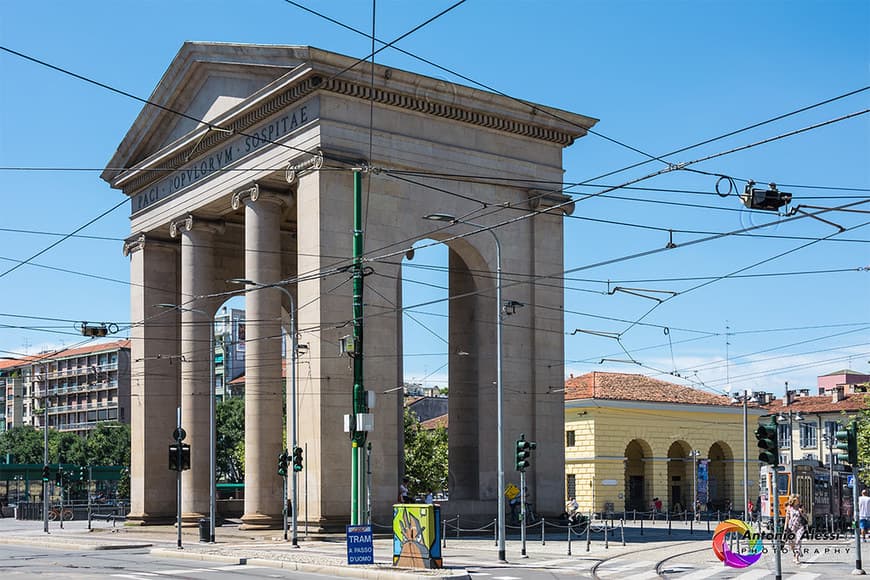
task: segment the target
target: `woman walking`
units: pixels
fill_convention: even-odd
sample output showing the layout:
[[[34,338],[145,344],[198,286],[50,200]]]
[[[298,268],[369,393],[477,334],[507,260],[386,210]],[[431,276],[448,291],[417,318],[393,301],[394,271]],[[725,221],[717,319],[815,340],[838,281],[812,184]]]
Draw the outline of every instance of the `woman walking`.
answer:
[[[800,564],[800,557],[802,540],[807,530],[808,521],[800,501],[799,496],[793,495],[789,501],[786,509],[785,530],[790,533],[789,538],[789,544],[793,553],[793,559],[795,564]]]

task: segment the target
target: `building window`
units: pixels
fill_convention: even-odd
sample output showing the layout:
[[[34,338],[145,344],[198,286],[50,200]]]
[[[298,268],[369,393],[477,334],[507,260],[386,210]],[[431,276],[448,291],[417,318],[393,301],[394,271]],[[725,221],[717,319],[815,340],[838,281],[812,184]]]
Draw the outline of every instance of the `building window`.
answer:
[[[566,431],[566,446],[571,447],[575,446],[575,432],[576,431],[572,430],[570,431]]]
[[[568,474],[566,477],[566,495],[569,500],[576,498],[576,476],[573,474]]]
[[[817,447],[817,426],[813,423],[800,423],[800,443],[802,448]]]
[[[780,448],[787,448],[791,446],[791,433],[790,424],[787,423],[783,424],[778,424],[777,428],[777,432],[778,444]]]

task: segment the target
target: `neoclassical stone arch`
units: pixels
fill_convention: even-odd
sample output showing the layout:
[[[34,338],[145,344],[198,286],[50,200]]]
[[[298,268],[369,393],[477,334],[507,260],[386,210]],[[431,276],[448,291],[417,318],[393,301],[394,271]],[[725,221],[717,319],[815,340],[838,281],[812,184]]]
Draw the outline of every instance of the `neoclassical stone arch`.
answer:
[[[685,440],[678,440],[671,443],[667,453],[668,462],[667,467],[667,497],[663,499],[668,510],[673,511],[681,511],[691,504],[691,495],[693,491],[693,465],[690,455],[691,447]]]
[[[714,509],[727,509],[727,503],[733,499],[736,479],[736,465],[733,451],[728,443],[720,440],[714,442],[709,448],[707,454],[708,462],[708,470],[709,502]]]
[[[504,249],[501,267],[524,281],[563,271],[563,214],[572,210],[567,196],[532,189],[533,183],[562,180],[562,150],[594,125],[595,119],[527,104],[387,67],[376,67],[376,91],[371,91],[371,76],[353,68],[354,59],[310,47],[185,43],[150,99],[163,107],[145,106],[101,177],[131,198],[131,302],[133,374],[133,437],[131,522],[169,521],[175,512],[174,475],[165,469],[166,450],[179,404],[192,449],[192,470],[183,477],[185,519],[193,523],[208,511],[207,448],[207,356],[181,357],[208,341],[208,326],[194,324],[197,310],[213,313],[218,306],[203,296],[229,290],[226,279],[244,278],[265,284],[279,282],[295,296],[297,324],[309,348],[299,367],[299,443],[306,445],[307,510],[298,510],[311,525],[329,528],[347,523],[350,507],[350,444],[343,430],[343,416],[351,411],[352,370],[336,347],[352,318],[352,289],[346,282],[353,237],[353,170],[364,171],[365,267],[384,276],[366,276],[365,349],[365,385],[370,391],[401,384],[401,299],[395,280],[402,273],[398,259],[411,240],[472,231],[472,227],[455,225],[448,232],[420,219],[428,213],[449,213],[495,227]],[[450,243],[451,285],[451,342],[470,342],[472,357],[451,358],[451,452],[456,457],[454,495],[441,512],[493,514],[502,490],[497,489],[495,406],[495,249],[491,235],[483,232]],[[517,324],[506,325],[503,336],[505,405],[504,448],[521,432],[539,444],[527,481],[540,512],[559,513],[563,506],[564,441],[562,400],[542,395],[564,380],[563,366],[548,361],[564,349],[562,321],[550,313],[564,304],[561,290],[526,282],[512,285],[504,297],[526,303]],[[274,468],[283,429],[280,333],[290,305],[280,290],[247,288],[245,527],[280,527],[283,488]],[[373,521],[388,522],[401,473],[401,394],[397,390],[379,397],[370,434]],[[150,324],[156,303],[184,304],[189,310],[166,314],[173,324]],[[438,175],[493,175],[491,180],[453,180]],[[538,211],[534,218],[503,224],[518,211]],[[207,121],[193,124],[171,113],[177,109]],[[425,177],[401,180],[400,170],[420,171]]]
[[[625,451],[625,510],[631,510],[644,511],[648,510],[652,497],[652,489],[654,474],[654,465],[652,449],[648,442],[642,439],[634,439],[627,444]]]

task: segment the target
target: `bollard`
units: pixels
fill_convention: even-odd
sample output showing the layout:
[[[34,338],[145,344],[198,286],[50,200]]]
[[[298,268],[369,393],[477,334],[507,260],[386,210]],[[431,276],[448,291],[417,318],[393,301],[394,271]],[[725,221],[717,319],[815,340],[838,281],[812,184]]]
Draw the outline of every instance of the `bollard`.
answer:
[[[442,524],[442,547],[446,548],[447,544],[446,539],[446,525],[447,521],[443,519]]]
[[[691,534],[693,534],[693,531],[694,517],[689,521],[690,533]]]
[[[606,520],[604,522],[604,533],[605,545],[605,549],[609,549],[609,545],[608,536],[609,536],[608,532],[608,528]]]
[[[709,534],[710,530],[710,515],[708,512],[707,523],[707,531]]]
[[[640,522],[640,535],[643,536],[644,534],[643,519],[641,519]]]
[[[668,535],[671,535],[672,531],[672,524],[670,519],[668,519]]]
[[[636,509],[633,509],[633,523],[636,523]]]
[[[460,516],[461,515],[457,514],[456,519],[456,537],[459,538],[460,532]]]
[[[624,529],[624,522],[625,524],[624,517],[621,521],[621,537],[623,548],[626,544],[625,542]]]
[[[590,514],[590,518],[588,522],[587,521],[586,540],[586,551],[588,552],[590,551],[591,543],[591,522],[592,524],[591,516],[591,512]]]
[[[541,545],[544,546],[545,544],[545,518],[541,517]]]
[[[497,518],[495,518],[493,524],[494,522],[494,540],[495,546],[498,546],[499,542],[498,533],[498,529]]]
[[[572,539],[571,536],[572,527],[569,521],[569,524],[567,528],[568,532],[567,533],[567,555],[570,556],[572,555],[571,544]],[[588,552],[588,547],[587,550]]]

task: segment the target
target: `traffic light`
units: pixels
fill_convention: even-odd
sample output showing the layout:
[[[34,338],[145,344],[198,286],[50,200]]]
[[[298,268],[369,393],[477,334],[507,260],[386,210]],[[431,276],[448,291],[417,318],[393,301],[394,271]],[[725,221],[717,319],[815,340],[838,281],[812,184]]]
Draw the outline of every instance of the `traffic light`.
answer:
[[[43,482],[45,482],[49,481],[50,477],[50,468],[48,465],[44,465],[42,471],[42,478]]]
[[[169,444],[169,470],[176,471],[190,470],[190,445],[181,443],[180,454],[179,451],[179,443]],[[179,466],[179,459],[181,460]]]
[[[303,449],[300,447],[295,447],[293,451],[293,456],[292,460],[293,464],[293,469],[295,472],[299,472],[303,470]]]
[[[277,471],[278,475],[283,477],[287,475],[288,461],[289,457],[286,449],[281,451],[278,455],[278,466]]]
[[[87,477],[87,467],[85,466],[80,466],[79,469],[79,481],[83,481],[82,482],[86,481]]]
[[[777,436],[777,424],[772,418],[770,423],[759,425],[755,433],[757,440],[757,445],[760,452],[758,456],[760,462],[774,466],[777,466],[779,462],[779,454]]]
[[[525,441],[525,435],[520,433],[520,437],[516,442],[516,464],[515,466],[517,471],[524,472],[530,465],[530,461],[531,451],[536,448],[536,442]]]
[[[55,484],[58,485],[62,485],[63,483],[63,473],[61,469],[59,467],[59,469],[55,474]]]
[[[857,466],[858,459],[857,446],[857,424],[853,421],[842,429],[836,431],[835,436],[837,442],[836,449],[843,452],[837,454],[837,460],[842,463],[847,463],[853,467]]]

